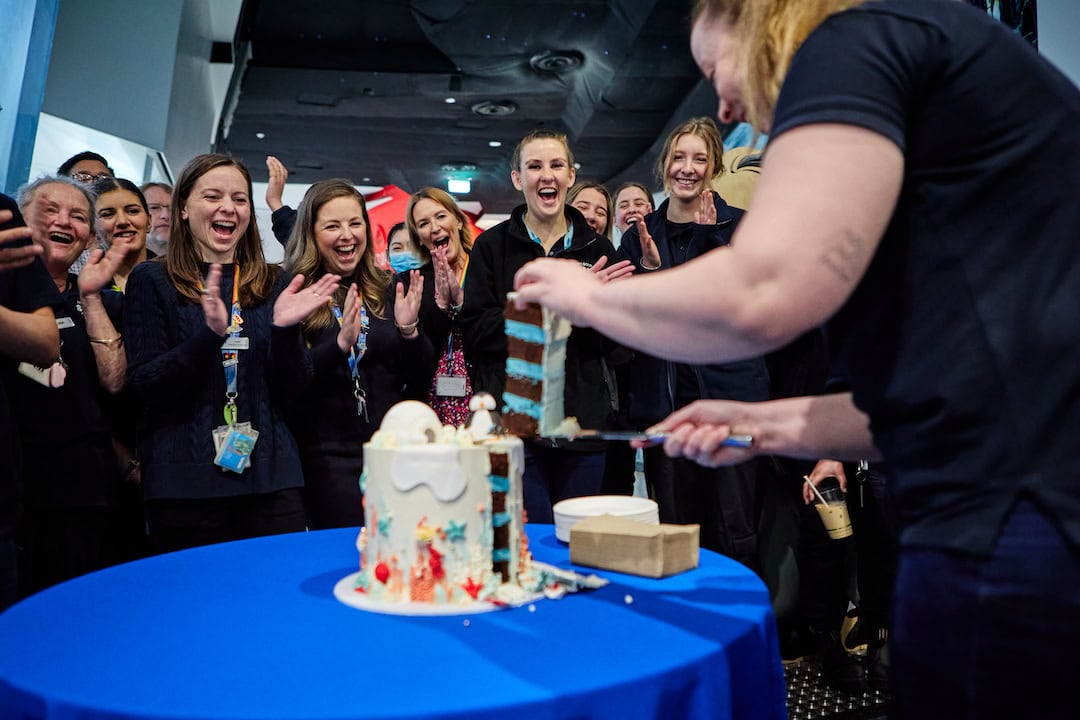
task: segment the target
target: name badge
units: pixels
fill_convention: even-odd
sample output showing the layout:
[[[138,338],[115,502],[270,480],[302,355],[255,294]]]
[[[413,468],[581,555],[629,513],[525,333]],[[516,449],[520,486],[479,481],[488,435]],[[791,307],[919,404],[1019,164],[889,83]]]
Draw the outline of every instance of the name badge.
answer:
[[[18,372],[28,378],[48,388],[58,388],[63,386],[66,379],[67,369],[62,363],[57,362],[48,367],[40,367],[27,362],[21,362],[18,367]]]
[[[75,324],[72,318],[68,317],[57,317],[56,320],[56,324],[58,329],[67,329],[75,327]]]
[[[215,457],[215,464],[222,468],[240,474],[250,465],[250,458],[259,435],[258,431],[248,427],[233,426],[222,439],[222,444]]]
[[[240,336],[230,336],[225,341],[220,349],[236,351],[249,349],[249,338]]]
[[[466,394],[466,378],[463,376],[455,376],[439,375],[436,379],[436,395],[444,397],[464,397]]]

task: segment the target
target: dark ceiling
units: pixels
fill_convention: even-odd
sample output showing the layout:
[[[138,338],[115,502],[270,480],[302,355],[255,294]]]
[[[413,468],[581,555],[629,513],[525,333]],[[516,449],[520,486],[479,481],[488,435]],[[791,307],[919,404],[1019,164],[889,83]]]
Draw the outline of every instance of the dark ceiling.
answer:
[[[242,158],[258,180],[266,180],[265,155],[277,155],[290,170],[290,181],[305,182],[341,176],[363,185],[395,184],[410,192],[429,184],[444,187],[453,169],[472,180],[472,191],[459,199],[481,202],[487,212],[504,213],[522,201],[509,179],[509,159],[517,140],[539,126],[567,133],[579,167],[578,178],[602,181],[611,188],[628,178],[653,184],[652,162],[670,127],[694,115],[713,115],[716,97],[700,76],[688,52],[688,0],[307,0],[245,0],[237,32],[238,62],[249,49],[225,138],[218,149]]]

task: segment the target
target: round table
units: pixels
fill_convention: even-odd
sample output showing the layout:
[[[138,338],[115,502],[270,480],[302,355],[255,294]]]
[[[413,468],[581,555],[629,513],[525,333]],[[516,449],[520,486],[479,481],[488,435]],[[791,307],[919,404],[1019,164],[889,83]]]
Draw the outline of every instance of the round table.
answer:
[[[603,588],[516,608],[468,616],[414,617],[374,614],[345,606],[333,597],[334,583],[356,569],[355,528],[274,536],[204,547],[145,559],[78,578],[26,599],[0,615],[0,707],[5,718],[265,720],[408,718],[754,718],[786,718],[784,682],[773,615],[765,587],[749,570],[727,558],[702,550],[699,569],[659,580],[597,570],[611,582]],[[556,540],[551,525],[529,525],[528,535],[536,559],[569,568],[568,547]]]

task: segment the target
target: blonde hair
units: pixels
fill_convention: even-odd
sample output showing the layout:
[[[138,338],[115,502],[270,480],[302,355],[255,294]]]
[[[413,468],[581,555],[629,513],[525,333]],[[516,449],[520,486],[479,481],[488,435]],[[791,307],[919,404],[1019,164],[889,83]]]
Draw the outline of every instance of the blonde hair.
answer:
[[[419,249],[423,257],[430,258],[430,252],[420,240],[418,231],[413,216],[413,209],[419,201],[425,199],[435,202],[454,215],[461,224],[458,239],[463,252],[467,255],[471,253],[472,245],[472,233],[469,220],[459,206],[453,196],[440,188],[432,187],[425,187],[413,194],[408,201],[405,223],[411,240]]]
[[[342,280],[356,282],[358,291],[365,307],[376,317],[384,318],[387,295],[391,281],[391,274],[376,265],[369,218],[363,196],[351,183],[343,179],[330,179],[317,182],[309,188],[300,204],[294,225],[286,246],[283,266],[290,276],[301,274],[305,278],[303,287],[309,286],[327,272],[315,238],[315,225],[319,210],[328,202],[337,198],[351,198],[358,202],[364,219],[366,239],[364,250],[353,277]],[[334,321],[332,310],[325,303],[303,321],[302,328],[306,337],[312,333],[330,326]],[[335,292],[334,301],[342,308],[348,281]]]
[[[705,142],[708,152],[708,163],[706,169],[707,181],[711,181],[723,174],[724,168],[723,160],[724,146],[716,123],[710,118],[702,116],[693,118],[682,123],[669,134],[657,159],[655,169],[656,175],[666,193],[670,194],[670,181],[667,170],[671,162],[676,143],[685,135],[695,135]]]
[[[868,0],[695,0],[691,15],[691,27],[703,20],[722,21],[731,26],[736,37],[741,39],[742,64],[747,70],[742,88],[743,102],[749,122],[757,129],[769,127],[780,90],[789,69],[792,57],[810,33],[831,15],[864,3]]]
[[[231,157],[219,154],[205,154],[194,157],[182,170],[171,198],[169,240],[166,256],[166,270],[170,280],[182,297],[196,304],[202,303],[202,274],[200,270],[201,257],[196,240],[188,222],[181,217],[181,210],[185,205],[199,178],[217,167],[232,167],[239,171],[245,180],[249,204],[252,196],[251,177],[244,165]],[[279,269],[266,263],[253,211],[245,232],[238,242],[234,254],[234,260],[240,267],[238,299],[242,308],[253,307],[269,297]]]

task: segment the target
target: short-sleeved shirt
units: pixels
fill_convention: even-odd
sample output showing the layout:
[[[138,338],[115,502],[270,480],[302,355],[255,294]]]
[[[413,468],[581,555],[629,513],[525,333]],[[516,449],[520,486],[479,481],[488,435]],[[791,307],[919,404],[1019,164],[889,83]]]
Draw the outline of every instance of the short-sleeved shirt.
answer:
[[[17,380],[16,370],[18,363],[10,358],[0,356],[0,538],[14,532],[22,495],[21,453],[17,428],[13,420],[7,389]],[[55,285],[49,277],[40,259],[36,259],[33,263],[25,267],[0,273],[0,306],[18,312],[33,312],[59,300]],[[0,209],[16,209],[6,196],[0,196]],[[22,223],[13,220],[4,226],[10,228]]]
[[[829,340],[852,385],[855,403],[870,416],[874,439],[892,471],[903,520],[902,543],[983,554],[991,549],[1004,518],[1021,493],[1034,497],[1075,545],[1080,547],[1080,251],[1080,94],[1076,86],[1000,23],[965,4],[935,0],[881,0],[832,16],[810,35],[794,57],[776,107],[773,138],[797,126],[838,122],[871,130],[893,141],[905,154],[904,178],[898,204],[875,256],[853,295],[829,323]]]

